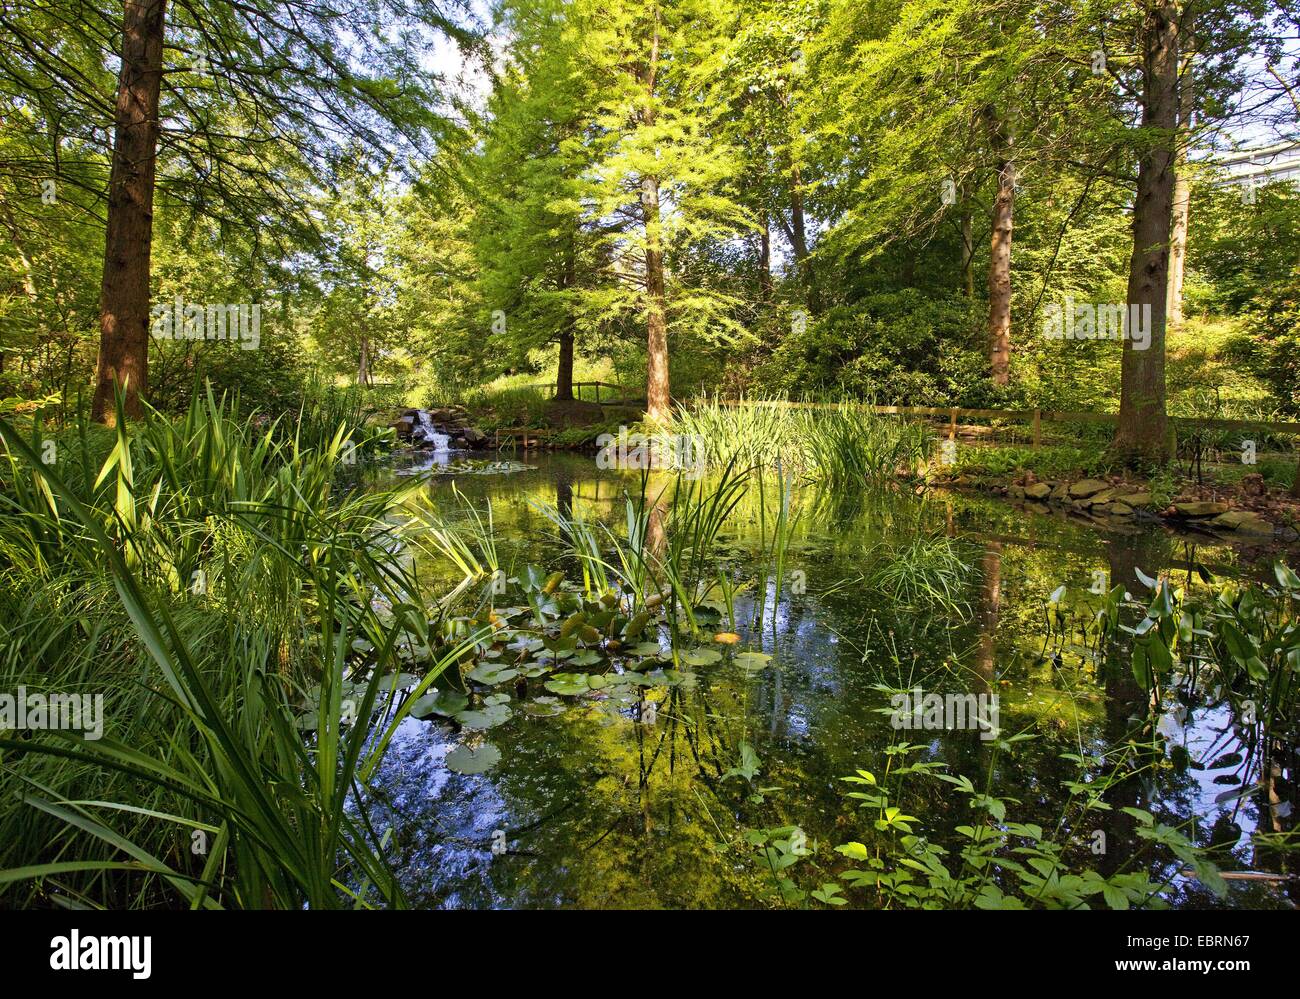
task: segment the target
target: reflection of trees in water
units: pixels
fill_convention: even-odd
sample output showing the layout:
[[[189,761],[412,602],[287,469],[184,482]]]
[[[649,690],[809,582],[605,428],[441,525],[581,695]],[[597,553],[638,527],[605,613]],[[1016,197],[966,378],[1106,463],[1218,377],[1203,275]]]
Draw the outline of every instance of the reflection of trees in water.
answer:
[[[513,722],[492,740],[527,755],[486,777],[516,825],[521,852],[473,876],[492,880],[498,897],[517,897],[527,904],[694,905],[767,904],[768,877],[731,841],[742,827],[799,824],[833,843],[853,838],[860,819],[843,799],[837,779],[858,766],[876,769],[885,747],[908,736],[875,711],[889,702],[871,683],[893,683],[912,660],[930,668],[953,661],[952,684],[975,693],[999,693],[999,678],[1012,678],[1017,692],[1032,693],[1067,681],[1020,650],[1041,635],[1041,600],[1064,581],[1087,587],[1089,567],[1107,566],[1112,581],[1141,594],[1135,571],[1194,562],[1197,552],[1159,532],[1121,537],[1082,536],[1071,526],[965,502],[927,502],[907,494],[861,493],[849,507],[824,499],[799,526],[803,544],[791,564],[813,568],[807,597],[784,592],[765,648],[786,666],[739,678],[723,666],[703,670],[697,687],[667,690],[654,728],[587,710],[561,718]],[[978,611],[970,625],[957,627],[940,615],[900,608],[863,589],[834,589],[829,583],[859,574],[863,550],[879,539],[925,531],[969,537],[974,520],[1000,536],[986,539],[970,593]],[[1107,794],[1113,811],[1091,814],[1077,831],[1079,858],[1105,873],[1121,869],[1141,844],[1122,805],[1147,808],[1172,825],[1185,820],[1203,800],[1192,777],[1163,769],[1124,781]],[[1039,738],[997,758],[993,791],[1021,801],[1009,806],[1009,817],[1053,827],[1068,794],[1060,782],[1079,777],[1077,766],[1059,757],[1078,748],[1073,724],[1059,730],[1038,724]],[[1094,715],[1079,714],[1085,751],[1094,753],[1136,734],[1139,745],[1152,743],[1146,701],[1122,653],[1098,665],[1097,689],[1104,696]],[[531,480],[522,493],[571,511],[576,505],[619,528],[623,491],[638,489],[631,477],[587,476],[580,473]],[[1264,742],[1252,762],[1265,774],[1261,789],[1241,807],[1258,810],[1264,830],[1287,824],[1268,806],[1294,793],[1295,746]],[[952,827],[971,818],[965,798],[934,781],[914,781],[926,833],[951,846]],[[982,784],[992,750],[975,732],[923,733],[937,758]],[[497,520],[500,533],[521,533],[534,561],[542,525],[530,518],[519,485],[502,480],[493,495],[510,498]],[[721,777],[739,761],[741,740],[755,745],[763,767],[755,785],[783,787],[760,803],[751,802],[746,781]],[[736,539],[736,567],[743,576],[757,540],[751,497],[728,526]],[[1105,855],[1087,853],[1094,818],[1107,836]],[[1013,718],[1003,706],[1003,728],[1035,722],[1033,713]],[[1261,849],[1255,863],[1276,869],[1280,859]],[[1163,759],[1150,750],[1138,766]],[[1066,551],[1050,547],[1065,536]]]

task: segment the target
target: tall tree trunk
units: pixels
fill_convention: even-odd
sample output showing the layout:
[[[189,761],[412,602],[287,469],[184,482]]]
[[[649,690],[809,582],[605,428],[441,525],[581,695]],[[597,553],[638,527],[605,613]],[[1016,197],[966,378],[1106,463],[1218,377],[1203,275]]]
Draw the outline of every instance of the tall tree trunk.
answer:
[[[571,304],[567,305],[569,312],[559,333],[559,355],[557,369],[555,399],[562,401],[573,401],[574,329],[575,325]],[[576,283],[576,264],[573,240],[571,236],[566,248],[563,274],[561,280],[561,287],[570,292]]]
[[[1183,318],[1183,291],[1190,219],[1191,186],[1186,167],[1194,97],[1190,55],[1184,62],[1178,85],[1179,113],[1178,146],[1175,163],[1175,183],[1171,229],[1168,302],[1168,323],[1174,327],[1182,326]]]
[[[574,328],[570,319],[561,330],[559,336],[559,353],[556,384],[555,400],[570,401],[574,399],[573,386],[574,340]]]
[[[645,229],[645,250],[647,325],[647,417],[654,422],[667,422],[671,415],[667,334],[667,315],[660,210],[659,178],[649,175],[642,178],[641,192]],[[643,72],[642,81],[647,99],[646,109],[642,113],[642,121],[648,126],[654,126],[656,115],[654,106],[660,43],[659,10],[657,4],[654,11],[653,35],[650,54]]]
[[[647,302],[647,416],[654,422],[667,422],[671,414],[665,290],[662,250],[660,244],[660,210],[658,180],[654,177],[645,177],[642,181],[642,197],[646,218],[647,242],[645,252]]]
[[[991,107],[985,112],[990,124],[993,145],[997,159],[997,190],[993,209],[988,278],[989,308],[987,327],[991,374],[994,383],[1003,387],[1009,383],[1011,331],[1011,260],[1015,190],[1015,162],[1012,151],[1013,141],[996,112]]]
[[[370,381],[369,348],[369,341],[367,336],[363,335],[360,341],[360,349],[357,379],[358,386],[366,386]]]
[[[974,300],[974,274],[973,267],[974,247],[973,224],[969,209],[965,209],[960,221],[962,246],[961,263],[961,269],[963,284],[963,293],[967,299]]]
[[[765,301],[770,299],[773,287],[771,268],[771,243],[770,226],[766,213],[764,213],[759,237],[759,279],[761,295]]]
[[[819,312],[821,305],[814,270],[808,257],[809,253],[806,231],[806,223],[802,175],[798,164],[792,162],[790,178],[791,228],[791,241],[796,263],[797,274],[807,289],[809,307],[814,312]]]
[[[1133,335],[1126,335],[1123,344],[1120,413],[1114,448],[1125,461],[1161,461],[1166,447],[1167,421],[1165,405],[1165,340],[1171,223],[1174,195],[1174,137],[1177,124],[1177,84],[1178,62],[1177,8],[1173,0],[1156,0],[1147,10],[1143,30],[1143,103],[1142,124],[1147,140],[1140,160],[1133,223],[1133,245],[1128,286],[1129,326],[1141,308],[1150,305],[1151,327],[1144,349],[1136,349]]]
[[[113,422],[115,385],[125,385],[125,410],[128,416],[140,416],[140,397],[147,392],[148,347],[150,316],[150,268],[153,204],[159,131],[159,105],[164,39],[165,0],[126,0],[124,7],[123,44],[116,109],[100,307],[101,336],[91,418],[104,424]]]

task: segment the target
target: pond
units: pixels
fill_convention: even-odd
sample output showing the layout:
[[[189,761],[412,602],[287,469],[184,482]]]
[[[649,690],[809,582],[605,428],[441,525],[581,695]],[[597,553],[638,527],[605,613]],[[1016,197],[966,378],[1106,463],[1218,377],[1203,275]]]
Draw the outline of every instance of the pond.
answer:
[[[675,669],[597,668],[633,682],[571,689],[541,667],[494,683],[444,675],[445,697],[463,689],[480,713],[469,727],[438,716],[405,719],[372,789],[371,817],[394,831],[393,852],[412,905],[431,907],[819,907],[813,892],[853,865],[836,846],[864,839],[877,812],[848,796],[864,787],[844,780],[860,770],[882,775],[890,765],[889,747],[909,741],[908,762],[936,763],[1003,798],[1008,821],[1041,825],[1075,858],[1104,875],[1136,870],[1173,882],[1167,897],[1178,906],[1293,907],[1295,881],[1232,877],[1222,900],[1169,855],[1145,849],[1137,807],[1201,845],[1216,843],[1223,871],[1277,872],[1285,859],[1251,837],[1292,828],[1294,743],[1267,753],[1219,700],[1190,696],[1172,683],[1154,714],[1126,659],[1101,656],[1077,632],[1049,626],[1062,584],[1080,599],[1118,583],[1139,595],[1145,575],[1195,587],[1200,566],[1221,577],[1266,574],[1227,544],[1152,529],[1121,536],[971,496],[897,489],[839,498],[771,474],[751,474],[717,538],[713,558],[735,592],[707,606]],[[525,579],[527,565],[566,573],[561,593],[582,583],[582,566],[545,507],[626,533],[624,495],[641,491],[638,474],[598,469],[592,457],[531,453],[512,463],[434,476],[428,485],[439,513],[452,521],[491,510],[500,566],[513,581]],[[930,842],[955,850],[972,821],[968,794],[930,777],[911,782],[898,801]],[[1027,736],[999,749],[985,723],[901,729],[897,696],[915,690],[973,695],[994,709],[999,731]],[[1111,809],[1062,818],[1078,788],[1111,772],[1123,754],[1126,776],[1104,792]],[[930,565],[936,589],[917,588],[889,566]],[[528,659],[526,633],[489,663],[490,668]],[[432,459],[404,456],[384,479],[424,473]],[[834,904],[869,905],[874,895],[849,889]],[[522,605],[507,612],[512,627],[527,632],[530,616]],[[521,604],[514,583],[498,603]],[[427,571],[457,575],[436,561]]]

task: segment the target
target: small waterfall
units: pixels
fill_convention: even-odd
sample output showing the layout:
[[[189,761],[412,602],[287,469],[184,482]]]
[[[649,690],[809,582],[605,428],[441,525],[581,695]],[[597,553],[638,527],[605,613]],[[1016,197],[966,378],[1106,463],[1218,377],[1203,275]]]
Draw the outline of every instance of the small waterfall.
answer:
[[[449,449],[450,435],[435,430],[429,412],[425,410],[418,410],[417,415],[417,423],[412,429],[411,439],[414,444],[421,445],[427,445],[435,453],[446,453]]]

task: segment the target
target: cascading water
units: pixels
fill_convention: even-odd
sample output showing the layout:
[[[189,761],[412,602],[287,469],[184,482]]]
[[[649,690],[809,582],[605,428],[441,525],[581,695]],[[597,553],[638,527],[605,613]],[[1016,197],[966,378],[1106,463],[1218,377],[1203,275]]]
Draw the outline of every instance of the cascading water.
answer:
[[[417,422],[412,429],[411,439],[414,444],[427,446],[435,453],[445,453],[449,451],[450,438],[448,434],[439,432],[435,429],[428,411],[421,410],[417,411]]]

